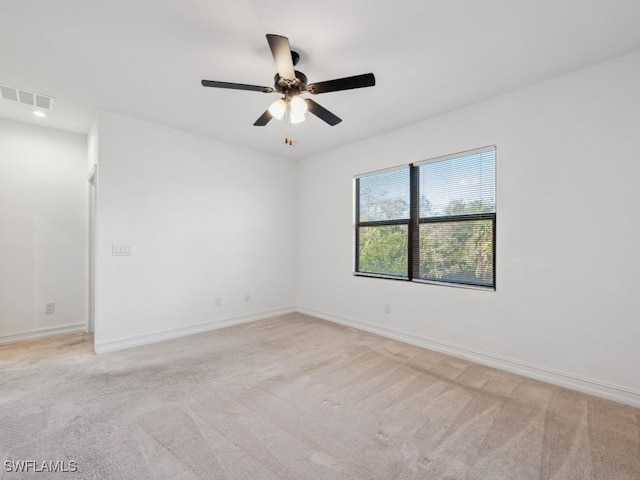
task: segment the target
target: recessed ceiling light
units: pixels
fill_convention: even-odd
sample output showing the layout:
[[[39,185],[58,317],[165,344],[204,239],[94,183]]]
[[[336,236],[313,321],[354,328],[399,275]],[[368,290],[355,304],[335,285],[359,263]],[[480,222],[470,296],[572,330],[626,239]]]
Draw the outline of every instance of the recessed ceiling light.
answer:
[[[34,110],[33,113],[36,116],[42,118],[46,117],[46,113],[41,110]]]

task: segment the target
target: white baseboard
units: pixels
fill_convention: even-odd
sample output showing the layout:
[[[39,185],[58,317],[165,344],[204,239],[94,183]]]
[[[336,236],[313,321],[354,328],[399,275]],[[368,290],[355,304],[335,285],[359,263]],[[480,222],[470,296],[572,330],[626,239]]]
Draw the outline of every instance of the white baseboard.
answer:
[[[4,345],[18,342],[26,340],[30,340],[39,338],[49,336],[80,331],[85,331],[86,323],[83,322],[79,323],[75,323],[62,325],[58,326],[37,328],[25,331],[8,334],[0,334],[0,345]]]
[[[177,338],[204,332],[259,320],[290,313],[294,313],[296,310],[294,306],[285,308],[236,317],[232,317],[228,318],[189,326],[163,330],[147,334],[127,337],[107,341],[94,344],[94,349],[97,354],[101,354],[135,347]]]
[[[635,407],[640,407],[640,391],[579,376],[496,355],[418,335],[407,333],[392,329],[372,325],[358,321],[299,306],[298,312],[353,328],[450,355],[545,382]]]

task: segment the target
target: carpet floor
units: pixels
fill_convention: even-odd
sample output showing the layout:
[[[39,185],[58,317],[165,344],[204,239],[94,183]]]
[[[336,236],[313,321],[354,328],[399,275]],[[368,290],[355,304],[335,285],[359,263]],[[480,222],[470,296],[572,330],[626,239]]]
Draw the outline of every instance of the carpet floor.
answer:
[[[310,480],[435,479],[446,480],[565,479],[640,480],[640,410],[575,392],[299,314],[294,314],[98,356],[93,353],[91,335],[73,334],[0,347],[0,478],[146,479]],[[21,460],[32,460],[40,470],[44,462],[75,461],[76,473],[9,472]]]

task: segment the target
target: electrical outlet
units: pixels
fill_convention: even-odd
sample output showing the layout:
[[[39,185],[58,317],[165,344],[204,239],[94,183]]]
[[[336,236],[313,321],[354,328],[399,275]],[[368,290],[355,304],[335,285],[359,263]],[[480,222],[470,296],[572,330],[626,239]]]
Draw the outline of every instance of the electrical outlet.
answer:
[[[386,314],[390,314],[391,312],[391,304],[387,303],[384,306],[384,313]]]
[[[214,301],[214,302],[215,307],[221,307],[222,305],[222,299],[220,297],[216,297]]]
[[[55,303],[53,302],[46,302],[45,305],[45,313],[47,314],[51,314],[55,313]]]

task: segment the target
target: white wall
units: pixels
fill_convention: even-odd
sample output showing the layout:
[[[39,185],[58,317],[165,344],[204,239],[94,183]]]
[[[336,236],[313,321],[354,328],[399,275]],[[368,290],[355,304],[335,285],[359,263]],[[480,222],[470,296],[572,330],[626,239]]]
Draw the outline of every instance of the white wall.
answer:
[[[0,119],[0,343],[71,329],[84,328],[86,320],[87,219],[86,136]],[[56,302],[55,314],[44,314],[44,302]]]
[[[638,185],[640,170],[640,52],[506,95],[300,162],[299,170],[298,304],[302,311],[417,343],[593,393],[640,405],[640,278]],[[493,144],[497,145],[497,292],[489,292],[353,276],[353,175]],[[392,314],[383,314],[383,303],[392,303]]]
[[[98,353],[184,334],[293,309],[295,297],[296,207],[296,170],[294,162],[103,111],[97,118],[99,140],[97,220],[95,344]],[[130,245],[131,257],[112,257],[112,245]],[[215,306],[215,297],[222,298],[222,307]]]

